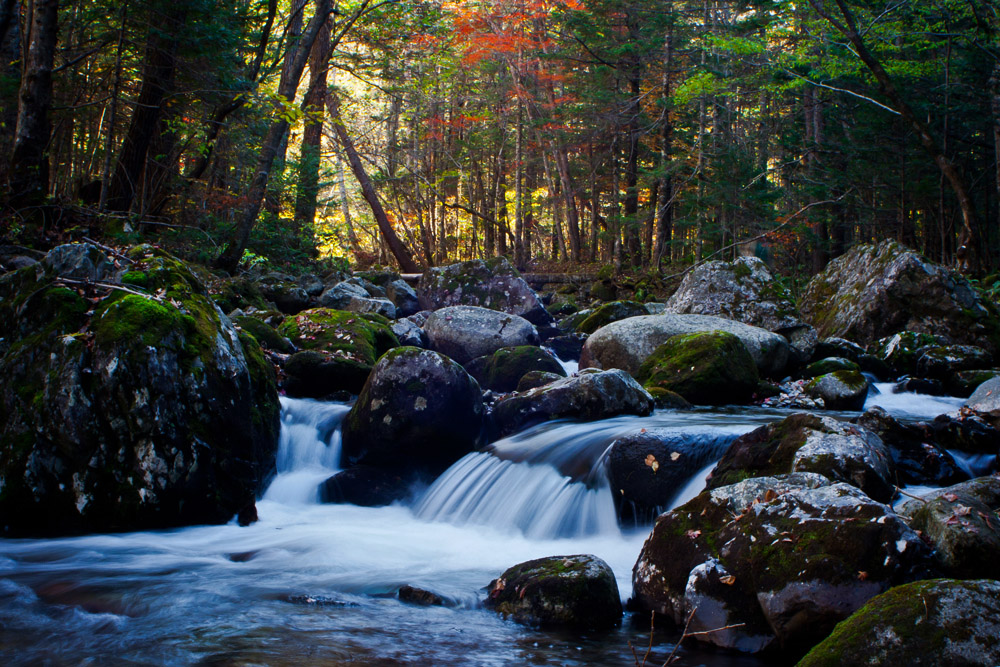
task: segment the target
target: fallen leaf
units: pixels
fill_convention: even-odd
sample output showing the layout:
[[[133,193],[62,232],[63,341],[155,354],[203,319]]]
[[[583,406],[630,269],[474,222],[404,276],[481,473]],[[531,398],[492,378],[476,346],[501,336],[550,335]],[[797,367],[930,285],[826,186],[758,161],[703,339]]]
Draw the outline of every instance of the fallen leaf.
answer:
[[[675,452],[671,453],[670,457],[672,461],[676,461],[681,457],[681,453],[679,452]]]
[[[698,537],[702,534],[702,531],[698,530],[689,530],[685,533],[688,538],[694,539]]]
[[[645,464],[650,467],[651,467],[654,473],[658,470],[659,466],[659,462],[658,462],[653,454],[648,454],[645,459]]]
[[[723,584],[728,585],[733,585],[736,580],[735,576],[731,575],[725,575],[720,577],[719,581]]]
[[[956,494],[952,493],[946,493],[941,496],[950,502],[954,502],[958,500],[958,496]]]
[[[865,571],[859,571],[857,576],[858,580],[863,581],[867,580],[869,574]]]
[[[763,499],[766,502],[770,502],[776,499],[779,495],[772,489],[766,489]]]

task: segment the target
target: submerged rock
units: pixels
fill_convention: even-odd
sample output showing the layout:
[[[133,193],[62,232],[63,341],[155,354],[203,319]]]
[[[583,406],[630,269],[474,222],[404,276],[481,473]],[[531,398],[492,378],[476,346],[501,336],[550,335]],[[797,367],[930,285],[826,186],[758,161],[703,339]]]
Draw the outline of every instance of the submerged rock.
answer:
[[[448,356],[462,364],[478,357],[493,353],[500,348],[527,345],[538,345],[539,339],[535,327],[527,320],[518,316],[486,308],[471,306],[454,306],[440,309],[430,315],[423,327],[431,348]]]
[[[274,372],[252,335],[240,334],[215,306],[203,283],[180,260],[147,245],[129,251],[129,271],[123,275],[124,289],[72,288],[59,282],[61,269],[77,276],[101,265],[94,247],[60,249],[50,260],[0,278],[0,522],[6,535],[52,534],[141,529],[228,521],[239,512],[249,519],[254,499],[273,468],[279,424],[279,406]]]
[[[489,584],[486,606],[519,623],[546,628],[559,628],[577,631],[597,631],[611,629],[620,623],[622,616],[621,599],[613,571],[603,560],[591,555],[574,555],[542,558],[525,562],[510,568]]]
[[[789,344],[785,338],[760,328],[713,316],[665,314],[633,317],[606,325],[590,335],[583,347],[580,362],[581,367],[593,367],[606,369],[620,368],[634,375],[638,373],[640,366],[653,352],[657,347],[675,335],[711,331],[723,331],[735,335],[749,351],[762,375],[775,376],[783,372],[789,359]]]
[[[829,637],[815,647],[798,663],[798,667],[847,667],[875,665],[925,666],[952,665],[991,667],[1000,663],[1000,582],[993,580],[963,581],[938,579],[915,582],[894,588],[870,600],[866,605],[836,627]]]
[[[889,501],[894,494],[894,478],[891,460],[887,449],[878,436],[862,426],[843,423],[828,417],[819,417],[805,413],[797,413],[783,420],[759,428],[738,438],[726,452],[708,479],[707,488],[712,489],[731,484],[750,477],[795,472],[812,472],[853,485],[876,500]]]
[[[402,475],[397,471],[368,466],[357,466],[339,472],[324,481],[320,486],[318,492],[320,503],[346,503],[369,507],[385,506],[409,497],[411,480],[410,475]]]
[[[1000,316],[995,305],[981,298],[964,277],[940,265],[933,263],[892,241],[886,241],[878,245],[858,245],[842,256],[832,261],[825,270],[810,281],[799,304],[805,318],[815,326],[821,336],[843,337],[863,345],[872,345],[881,338],[905,330],[921,333],[945,335],[950,343],[980,346],[992,352],[1000,349]]]

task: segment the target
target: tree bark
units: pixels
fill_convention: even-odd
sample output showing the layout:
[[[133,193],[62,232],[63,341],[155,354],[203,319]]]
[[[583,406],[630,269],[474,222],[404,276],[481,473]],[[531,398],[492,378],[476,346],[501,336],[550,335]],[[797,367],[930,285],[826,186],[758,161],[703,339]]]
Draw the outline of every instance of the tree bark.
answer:
[[[310,56],[310,81],[308,90],[303,101],[303,109],[307,115],[305,120],[298,169],[298,183],[294,215],[296,238],[304,228],[308,234],[315,220],[319,187],[320,157],[327,82],[327,70],[331,54],[329,20],[321,27]]]
[[[658,188],[658,196],[656,210],[656,242],[652,258],[652,264],[657,270],[661,265],[664,254],[669,250],[672,239],[672,225],[674,205],[674,197],[671,171],[672,149],[672,136],[673,128],[670,117],[671,75],[673,56],[673,32],[671,26],[668,30],[664,45],[664,71],[661,83],[664,107],[661,131],[660,162],[661,175]]]

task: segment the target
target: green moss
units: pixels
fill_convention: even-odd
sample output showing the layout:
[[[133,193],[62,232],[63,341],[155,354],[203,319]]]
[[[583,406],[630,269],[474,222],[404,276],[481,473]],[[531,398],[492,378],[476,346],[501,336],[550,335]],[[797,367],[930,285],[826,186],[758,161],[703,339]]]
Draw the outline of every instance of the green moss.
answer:
[[[92,326],[96,342],[101,345],[138,344],[157,346],[164,343],[170,334],[175,334],[178,330],[183,332],[189,322],[177,309],[164,305],[150,298],[129,294],[108,304],[96,314]]]
[[[644,305],[637,302],[631,301],[615,301],[601,306],[576,325],[576,332],[590,334],[609,323],[630,317],[649,314]]]
[[[269,349],[288,354],[294,352],[294,348],[286,339],[279,335],[275,329],[256,317],[252,316],[242,316],[234,319],[235,324],[245,331],[253,335],[255,339]]]
[[[565,376],[565,372],[561,365],[550,355],[538,347],[532,346],[519,346],[502,348],[494,353],[486,363],[482,373],[485,386],[495,391],[507,392],[515,390],[522,376],[531,371],[543,371]]]
[[[636,377],[647,389],[658,388],[676,392],[693,403],[715,405],[748,401],[759,382],[759,374],[755,363],[741,341],[732,334],[720,331],[713,331],[679,335],[670,338],[655,350],[640,367]]]
[[[750,433],[740,437],[722,458],[707,483],[707,488],[712,489],[737,483],[749,478],[789,473],[796,453],[805,445],[808,431],[829,432],[819,418],[807,413],[797,413],[777,422],[761,427]]]
[[[317,308],[301,312],[293,317],[288,317],[278,328],[278,333],[290,339],[298,348],[327,353],[338,353],[371,367],[379,357],[391,348],[398,346],[398,340],[379,315],[364,317],[354,313],[324,308]]]

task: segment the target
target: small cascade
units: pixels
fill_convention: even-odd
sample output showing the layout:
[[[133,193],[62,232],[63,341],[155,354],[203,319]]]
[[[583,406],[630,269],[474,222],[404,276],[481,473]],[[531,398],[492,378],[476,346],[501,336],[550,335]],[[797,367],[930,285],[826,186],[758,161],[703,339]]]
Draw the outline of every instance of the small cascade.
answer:
[[[955,411],[965,403],[965,399],[943,396],[934,396],[909,392],[895,392],[895,385],[891,383],[875,383],[875,391],[870,391],[865,405],[865,409],[875,406],[881,407],[898,419],[924,419]]]
[[[948,451],[951,455],[960,469],[961,469],[972,478],[989,475],[997,469],[997,455],[984,453],[973,453],[950,449]]]
[[[338,470],[341,451],[341,437],[340,424],[351,407],[337,403],[325,403],[312,400],[281,397],[281,430],[276,465],[277,475],[263,496],[265,500],[296,504],[317,502],[317,485]]]

